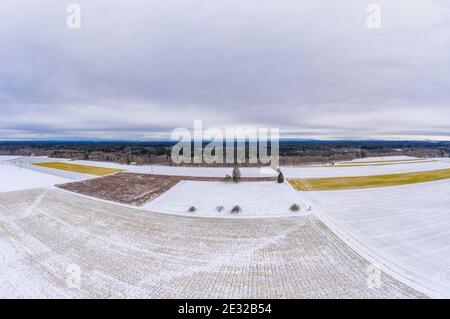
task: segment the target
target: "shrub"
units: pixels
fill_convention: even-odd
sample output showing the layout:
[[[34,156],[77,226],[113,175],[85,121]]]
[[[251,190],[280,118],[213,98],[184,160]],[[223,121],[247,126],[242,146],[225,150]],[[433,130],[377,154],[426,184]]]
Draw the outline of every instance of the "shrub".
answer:
[[[240,170],[238,166],[236,166],[233,168],[232,177],[233,182],[238,183],[241,179],[241,174]]]
[[[219,213],[223,211],[224,209],[224,207],[222,206],[217,206],[216,209],[218,213],[219,211]]]
[[[294,212],[296,212],[300,210],[300,206],[297,204],[295,203],[291,205],[290,210]]]
[[[191,206],[188,210],[188,212],[195,212],[196,211],[196,207],[195,206]]]
[[[277,182],[279,183],[284,183],[284,176],[280,170],[278,175]]]
[[[240,213],[241,211],[241,209],[239,205],[237,205],[233,207],[231,211],[231,213],[236,214],[236,213]]]

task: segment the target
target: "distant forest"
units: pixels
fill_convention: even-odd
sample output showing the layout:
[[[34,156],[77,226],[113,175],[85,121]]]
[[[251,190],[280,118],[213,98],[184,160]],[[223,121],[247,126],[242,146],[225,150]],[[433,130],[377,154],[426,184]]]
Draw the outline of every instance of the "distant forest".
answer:
[[[101,141],[90,142],[82,141],[5,141],[0,143],[0,155],[46,156],[57,158],[65,158],[135,164],[139,165],[146,164],[155,164],[174,165],[171,159],[171,149],[175,142],[123,142]],[[390,141],[286,141],[280,141],[279,153],[281,165],[315,164],[377,156],[406,155],[420,157],[448,157],[450,153],[450,142]],[[242,166],[250,166],[249,163]],[[222,166],[225,164],[216,164]]]

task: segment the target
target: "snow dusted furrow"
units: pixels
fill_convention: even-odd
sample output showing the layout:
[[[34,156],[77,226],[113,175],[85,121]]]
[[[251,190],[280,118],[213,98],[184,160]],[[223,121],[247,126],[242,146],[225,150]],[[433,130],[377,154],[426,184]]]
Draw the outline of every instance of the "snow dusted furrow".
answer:
[[[433,297],[450,297],[450,198],[449,194],[450,186],[450,180],[402,186],[359,190],[310,192],[303,193],[311,199],[315,208],[314,213],[342,238],[364,256],[377,263],[384,269],[411,286]]]
[[[209,219],[175,216],[147,212],[85,198],[59,190],[51,189],[15,192],[0,194],[0,297],[69,297],[206,298],[288,298],[300,297],[317,298],[336,298],[421,297],[423,296],[383,273],[381,287],[368,288],[367,262],[350,249],[313,216],[270,219]],[[75,265],[81,270],[80,285],[73,290],[67,285],[68,269]]]

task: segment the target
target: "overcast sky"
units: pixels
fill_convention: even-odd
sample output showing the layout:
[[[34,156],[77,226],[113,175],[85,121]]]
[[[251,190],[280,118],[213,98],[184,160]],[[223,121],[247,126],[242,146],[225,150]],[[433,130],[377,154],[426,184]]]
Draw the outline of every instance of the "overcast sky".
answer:
[[[450,139],[450,3],[446,0],[385,0],[381,1],[347,0],[122,0],[0,0],[0,139],[54,138],[152,139],[169,137],[175,127],[191,128],[195,119],[204,120],[204,127],[279,127],[283,137],[308,138],[379,138]],[[81,6],[81,29],[68,29],[66,8],[72,2]],[[367,28],[367,5],[377,3],[381,9],[381,29]]]

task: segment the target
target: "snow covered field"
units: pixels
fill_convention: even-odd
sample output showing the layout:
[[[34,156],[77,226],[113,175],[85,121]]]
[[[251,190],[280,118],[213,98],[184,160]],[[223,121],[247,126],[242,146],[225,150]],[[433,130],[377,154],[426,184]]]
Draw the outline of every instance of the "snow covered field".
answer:
[[[312,215],[293,218],[261,219],[231,219],[193,218],[151,213],[89,199],[60,190],[50,189],[0,194],[0,297],[9,298],[257,298],[414,298],[423,296],[381,272],[381,286],[370,289],[368,285],[368,263],[349,248]],[[79,282],[73,280],[74,269],[79,270]],[[70,290],[68,283],[78,287]]]
[[[408,161],[427,160],[425,159],[421,159],[416,157],[406,156],[400,155],[402,156],[391,156],[375,157],[371,157],[356,159],[355,159],[350,162],[357,163],[376,162],[383,162],[404,161]]]
[[[181,181],[174,187],[151,202],[142,207],[151,211],[184,214],[192,216],[227,217],[233,218],[242,217],[264,217],[285,215],[290,216],[295,216],[304,215],[309,207],[309,203],[305,200],[301,193],[294,190],[287,184],[279,184],[275,182],[242,182],[237,184],[233,183],[219,182],[189,181]],[[301,207],[301,212],[294,212],[290,211],[290,206],[295,203]],[[230,210],[237,205],[241,206],[242,211],[237,214],[231,214]],[[187,212],[192,205],[196,208],[196,212]],[[217,212],[217,206],[223,206],[223,212]]]
[[[45,158],[0,158],[0,193],[0,209],[0,297],[154,297],[203,298],[218,297],[231,298],[342,297],[351,298],[394,297],[423,297],[400,281],[431,297],[450,297],[450,180],[391,187],[341,191],[297,192],[288,185],[274,182],[249,182],[233,183],[202,181],[183,181],[144,206],[142,210],[93,199],[48,187],[72,180],[49,171],[28,170],[34,161],[49,161]],[[286,177],[324,177],[378,175],[450,168],[450,161],[438,159],[433,162],[421,162],[396,165],[341,167],[302,167],[282,169]],[[154,166],[152,173],[192,176],[223,176],[231,173],[231,168],[170,167]],[[395,278],[382,274],[383,285],[373,290],[367,287],[367,260]],[[79,265],[82,271],[82,289],[67,289],[65,279],[69,265]],[[150,166],[132,166],[86,161],[72,161],[81,164],[118,168],[126,167],[130,171],[149,170]],[[243,175],[248,177],[263,176],[258,168],[242,168]],[[289,208],[294,203],[301,205],[301,212],[291,212]],[[229,212],[237,204],[243,210],[236,215]],[[195,212],[187,212],[191,206],[197,207]],[[217,206],[223,206],[223,212],[217,212]]]
[[[40,166],[32,165],[38,163],[43,163],[52,161],[63,162],[69,162],[69,159],[52,158],[50,159],[44,156],[33,157],[27,156],[21,157],[13,158],[7,161],[2,162],[5,163],[9,163],[9,164],[33,171],[42,173],[46,175],[49,175],[63,178],[69,181],[77,181],[92,178],[92,176],[84,174],[73,172],[55,169]]]
[[[365,256],[407,283],[432,297],[450,297],[450,180],[394,187],[359,190],[337,191],[307,192],[306,196],[313,201],[313,212],[347,242]]]
[[[50,158],[42,156],[44,157],[5,157],[5,160],[13,160],[18,164],[28,167],[33,163],[48,162],[66,162],[72,164],[88,165],[109,168],[121,169],[125,171],[136,173],[183,176],[212,177],[224,177],[227,175],[232,175],[232,167],[199,167],[177,166],[147,165],[127,165],[109,162],[104,162],[85,160],[73,160],[57,158]],[[269,167],[264,167],[260,168],[256,167],[242,167],[240,168],[242,177],[266,177],[277,176],[277,172]],[[74,174],[73,179],[80,179],[87,177],[82,174],[76,175]],[[47,170],[47,172],[54,174],[56,170]]]
[[[29,189],[38,188],[50,186],[57,184],[69,182],[70,180],[62,177],[54,176],[46,174],[7,164],[2,163],[0,166],[0,192],[7,192],[12,191]]]
[[[165,175],[187,176],[210,177],[224,177],[227,175],[232,175],[232,167],[195,167],[148,165],[143,165],[139,166],[135,165],[126,165],[114,163],[92,161],[79,160],[75,161],[71,161],[70,163],[85,165],[91,165],[112,168],[122,169],[129,172],[142,173]],[[268,167],[259,168],[255,167],[240,167],[242,177],[265,177],[276,176],[277,172]]]
[[[335,177],[367,176],[374,175],[382,175],[400,173],[405,173],[444,169],[450,168],[450,162],[438,161],[431,161],[429,162],[403,163],[401,164],[395,163],[387,165],[371,166],[352,166],[348,167],[342,166],[318,166],[310,167],[306,166],[300,167],[281,167],[281,170],[286,178],[312,178]]]
[[[10,156],[0,155],[0,162],[5,161],[7,161],[19,158],[21,156]]]

